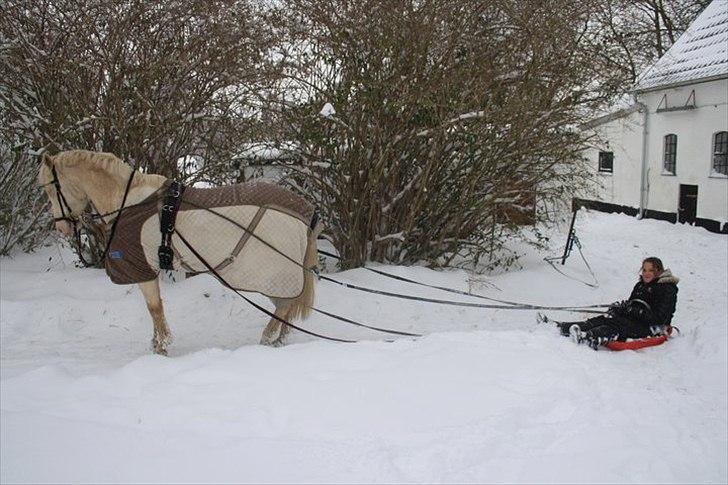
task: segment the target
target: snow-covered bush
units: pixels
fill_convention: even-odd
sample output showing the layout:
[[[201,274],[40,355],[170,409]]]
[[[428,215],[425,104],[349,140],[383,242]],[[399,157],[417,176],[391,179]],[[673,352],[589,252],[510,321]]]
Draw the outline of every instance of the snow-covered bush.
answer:
[[[579,158],[582,141],[576,127],[588,111],[633,78],[639,67],[634,55],[655,34],[659,53],[706,0],[647,2],[560,0],[528,3],[522,0],[437,0],[418,2],[283,0],[269,3],[250,0],[216,0],[204,2],[142,2],[131,0],[14,0],[3,5],[0,27],[0,135],[13,150],[2,159],[3,183],[35,173],[33,153],[78,148],[109,151],[148,172],[213,185],[243,179],[246,168],[239,152],[250,142],[266,142],[281,153],[280,161],[299,173],[288,180],[319,202],[331,237],[350,266],[369,260],[450,264],[462,258],[492,266],[514,260],[501,255],[509,238],[520,235],[522,225],[543,221],[557,204],[585,186],[586,175]],[[6,193],[0,198],[6,241],[34,245],[24,222],[35,221],[35,202]],[[655,32],[643,29],[645,20],[656,19]],[[635,42],[634,29],[647,31]]]
[[[578,0],[559,0],[558,6],[513,0],[416,2],[340,1],[324,4],[314,0],[290,0],[284,3],[282,16],[287,19],[287,41],[279,54],[284,80],[278,101],[271,101],[271,131],[296,144],[295,159],[304,160],[302,171],[324,212],[328,233],[351,267],[368,260],[408,263],[422,261],[445,266],[464,257],[473,262],[489,258],[488,265],[507,264],[514,258],[500,258],[505,240],[519,234],[521,225],[544,220],[554,206],[585,185],[586,174],[579,155],[583,141],[575,128],[581,120],[580,111],[595,94],[585,89],[593,76],[579,39],[589,11]]]
[[[259,90],[253,86],[267,76],[262,55],[270,41],[265,22],[259,21],[260,8],[247,0],[196,2],[142,2],[127,0],[57,0],[50,2],[19,0],[3,4],[0,20],[0,136],[14,149],[3,153],[2,222],[7,243],[33,246],[35,239],[27,237],[27,224],[35,222],[35,199],[41,192],[29,182],[37,172],[34,154],[71,149],[85,149],[111,152],[145,171],[177,178],[179,158],[193,158],[205,161],[196,176],[215,180],[216,173],[230,171],[230,160],[249,128],[249,98]]]
[[[27,251],[36,247],[47,237],[50,224],[50,217],[47,207],[47,201],[45,195],[37,188],[37,168],[25,151],[11,151],[7,144],[0,142],[0,255],[7,255],[16,249]]]

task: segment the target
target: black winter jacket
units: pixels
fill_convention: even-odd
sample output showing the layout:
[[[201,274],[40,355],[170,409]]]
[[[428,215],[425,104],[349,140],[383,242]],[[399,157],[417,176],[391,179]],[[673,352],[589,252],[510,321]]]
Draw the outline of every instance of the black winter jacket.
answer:
[[[629,298],[629,305],[625,316],[640,323],[648,325],[670,325],[676,306],[679,279],[671,273],[669,269],[665,269],[658,278],[649,283],[645,283],[640,280],[635,286]]]

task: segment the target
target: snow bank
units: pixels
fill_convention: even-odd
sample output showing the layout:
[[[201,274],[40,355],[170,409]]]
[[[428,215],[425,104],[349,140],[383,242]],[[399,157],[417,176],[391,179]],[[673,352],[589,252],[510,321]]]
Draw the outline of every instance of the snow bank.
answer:
[[[151,325],[138,289],[112,285],[101,271],[73,269],[69,254],[58,249],[0,260],[0,452],[0,483],[74,482],[115,483],[227,482],[548,483],[648,482],[725,483],[728,479],[728,367],[726,317],[728,313],[727,238],[690,227],[623,216],[581,212],[577,221],[578,236],[602,286],[595,290],[556,273],[535,252],[524,257],[522,270],[490,277],[458,271],[433,272],[424,268],[386,267],[387,272],[500,298],[547,304],[590,304],[626,298],[633,284],[641,258],[657,254],[682,279],[675,322],[684,333],[664,346],[633,352],[594,351],[559,337],[553,328],[537,325],[532,311],[482,310],[422,304],[359,293],[326,283],[319,284],[317,306],[376,325],[427,334],[421,339],[402,338],[387,344],[382,336],[316,316],[304,323],[305,328],[335,336],[365,340],[353,345],[325,342],[294,332],[287,347],[269,348],[256,345],[266,319],[205,275],[163,287],[167,316],[176,339],[167,358],[148,353]],[[339,279],[384,289],[442,298],[454,296],[393,281],[360,269],[337,274]],[[563,270],[585,280],[589,274],[574,254]],[[566,235],[555,232],[552,246],[556,254]],[[555,318],[581,318],[579,314],[552,313]]]

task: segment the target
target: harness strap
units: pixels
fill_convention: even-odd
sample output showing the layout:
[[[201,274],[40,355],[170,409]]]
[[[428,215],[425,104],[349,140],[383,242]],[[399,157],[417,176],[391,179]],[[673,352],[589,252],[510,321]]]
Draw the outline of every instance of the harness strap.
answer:
[[[159,267],[164,270],[173,270],[173,260],[174,254],[171,245],[171,237],[175,230],[176,217],[178,212],[185,186],[176,181],[173,181],[166,192],[160,212],[160,222],[161,242],[158,249]]]
[[[54,218],[54,222],[63,221],[67,221],[73,224],[77,223],[77,219],[72,217],[72,210],[65,197],[61,189],[60,182],[57,173],[56,168],[54,163],[51,168],[53,177],[51,184],[53,184],[56,190],[56,195],[60,210],[61,208],[62,217]],[[69,211],[67,216],[66,211]]]
[[[315,207],[314,210],[311,220],[309,224],[309,227],[312,231],[315,230],[320,220],[320,213],[318,207]]]
[[[229,256],[222,261],[215,269],[220,271],[232,263],[238,256],[250,238],[250,234],[254,232],[261,220],[267,209],[266,207],[260,207],[251,221],[248,227],[248,231],[244,231],[240,239]]]
[[[111,229],[104,251],[101,258],[104,262],[107,256],[116,231],[119,220],[121,219],[122,213],[125,208],[126,201],[137,169],[137,163],[135,162],[128,180],[126,185],[121,204],[118,210],[118,215],[113,221]]]

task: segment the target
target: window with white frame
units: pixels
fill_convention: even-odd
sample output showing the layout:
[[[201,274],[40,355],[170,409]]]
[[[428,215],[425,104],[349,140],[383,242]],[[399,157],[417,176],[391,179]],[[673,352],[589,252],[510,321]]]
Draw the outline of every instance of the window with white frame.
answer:
[[[676,174],[676,162],[677,140],[677,135],[673,134],[667,134],[664,138],[663,173],[674,175]]]
[[[722,131],[714,134],[713,139],[713,146],[712,169],[714,173],[720,174],[728,176],[728,131]]]
[[[600,151],[598,161],[598,171],[606,173],[613,173],[613,164],[614,156],[613,152]]]

